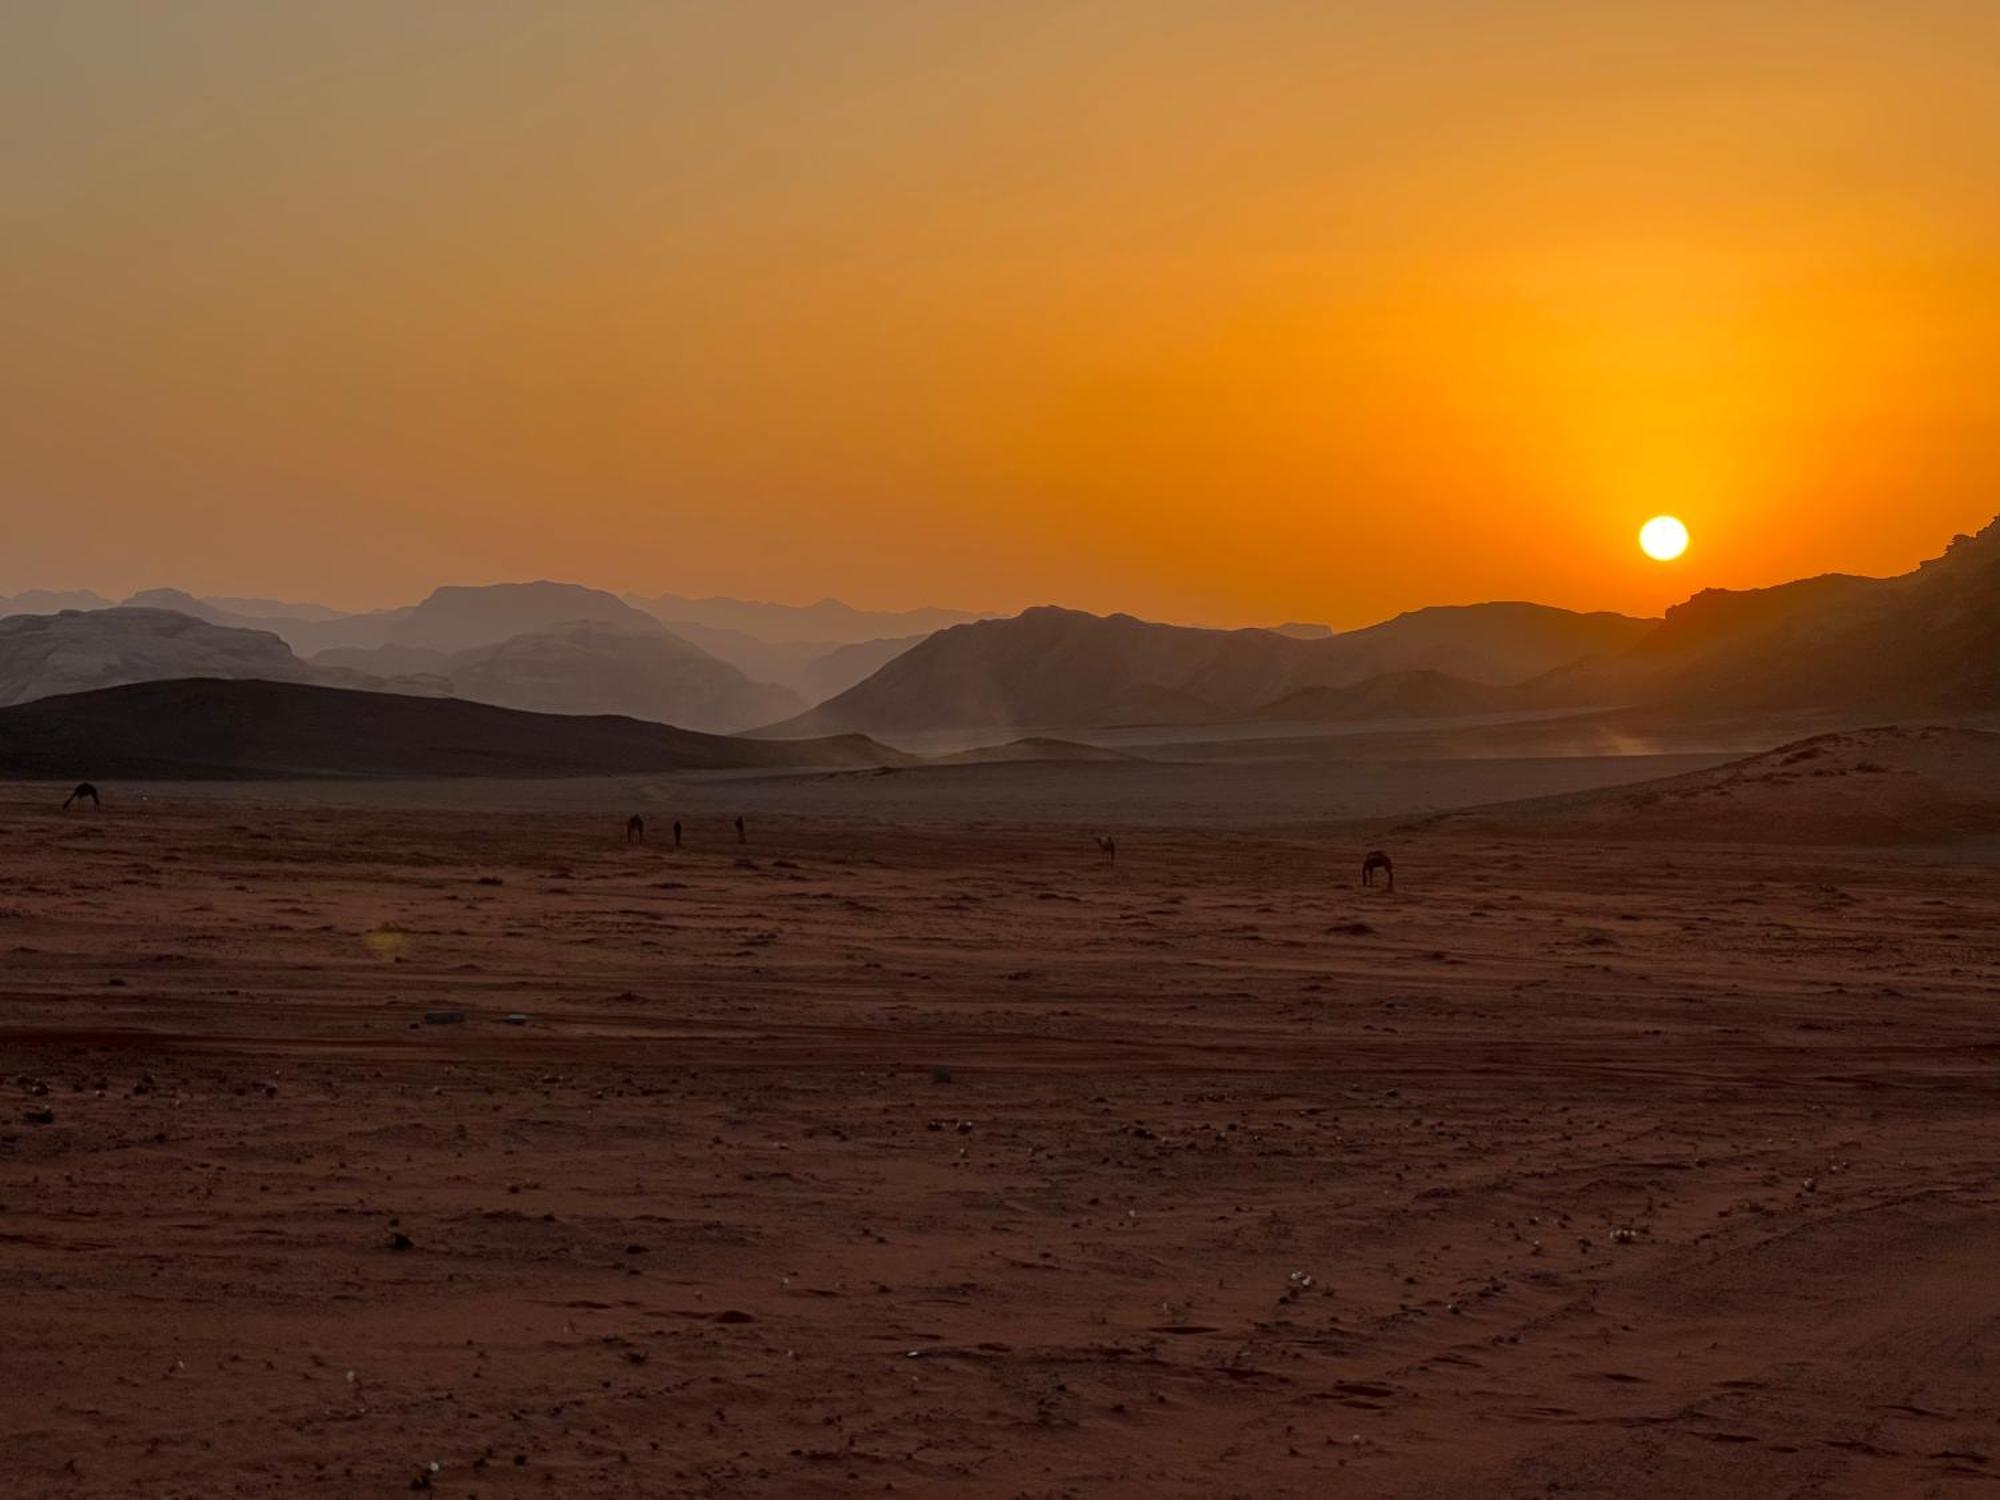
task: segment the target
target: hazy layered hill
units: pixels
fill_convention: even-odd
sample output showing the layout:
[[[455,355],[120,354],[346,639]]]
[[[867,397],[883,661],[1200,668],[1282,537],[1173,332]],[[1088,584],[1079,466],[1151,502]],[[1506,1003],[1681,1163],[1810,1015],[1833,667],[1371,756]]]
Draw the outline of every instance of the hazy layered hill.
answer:
[[[268,620],[299,620],[309,623],[325,623],[354,616],[356,612],[311,602],[289,601],[256,597],[208,596],[201,602],[240,618]]]
[[[220,626],[172,611],[118,607],[44,615],[18,615],[0,620],[0,704],[14,704],[48,696],[166,678],[260,678],[279,681],[303,681],[314,675],[276,635],[263,631]]]
[[[392,626],[384,643],[450,653],[492,644],[553,627],[585,622],[611,623],[632,629],[657,628],[657,622],[607,592],[580,585],[545,581],[521,583],[439,587]]]
[[[90,590],[62,590],[32,589],[12,596],[0,595],[0,618],[17,614],[52,614],[67,610],[96,610],[111,607],[112,601]]]
[[[1974,536],[1958,536],[1944,553],[1908,574],[1884,579],[1831,575],[1748,591],[1707,590],[1669,611],[1659,630],[1616,660],[1557,673],[1539,692],[1598,702],[1654,702],[1708,708],[1781,709],[1807,707],[1850,710],[1976,713],[2000,709],[2000,518]]]
[[[1469,682],[1497,685],[1517,683],[1569,664],[1621,654],[1651,636],[1661,622],[1609,612],[1577,612],[1529,602],[1508,601],[1458,606],[1433,606],[1407,612],[1375,625],[1336,634],[1321,645],[1341,662],[1340,676],[1325,685],[1359,682],[1379,674],[1418,671],[1443,673]]]
[[[620,714],[702,730],[731,731],[753,727],[799,709],[802,700],[786,688],[751,681],[740,671],[676,637],[642,615],[639,623],[586,621],[564,624],[456,653],[438,668],[462,698],[537,712],[568,714]]]
[[[126,606],[167,610],[219,625],[267,631],[277,635],[300,656],[309,657],[328,648],[353,646],[370,647],[381,644],[395,624],[412,612],[410,608],[361,614],[344,614],[324,606],[255,599],[201,598],[176,588],[154,588],[138,592],[124,601]]]
[[[859,737],[779,743],[708,735],[622,717],[572,717],[532,714],[475,703],[263,681],[176,680],[145,683],[0,708],[0,775],[59,778],[285,776],[389,777],[649,774],[693,770],[877,767],[907,763],[909,758]]]
[[[805,701],[784,687],[757,681],[606,594],[567,585],[522,585],[492,590],[438,591],[392,632],[398,639],[378,646],[337,648],[314,655],[312,665],[391,677],[437,679],[459,697],[534,712],[573,714],[620,714],[714,732],[742,730],[799,710]],[[484,639],[488,631],[562,612],[568,606],[595,612],[575,619],[559,619],[496,639]],[[479,636],[478,644],[455,650],[450,642]]]
[[[265,629],[277,634],[305,658],[333,650],[369,650],[385,646],[448,654],[565,624],[590,621],[640,626],[657,622],[609,593],[577,584],[539,581],[471,586],[443,585],[415,605],[360,614],[344,614],[324,606],[255,599],[205,599],[171,588],[149,589],[125,601],[132,606],[167,609],[217,624]]]
[[[925,634],[870,640],[836,647],[806,663],[791,682],[805,704],[818,704],[846,691],[928,638]]]
[[[341,612],[310,604],[288,605],[278,601],[255,599],[200,598],[178,588],[162,587],[142,590],[121,601],[124,607],[169,610],[216,624],[268,628],[273,621],[281,624],[295,618],[316,624],[342,617]]]
[[[1624,650],[1656,624],[1610,614],[1580,614],[1536,605],[1503,603],[1415,611],[1362,630],[1304,639],[1261,629],[1226,631],[1156,624],[1124,615],[1104,617],[1052,607],[1033,608],[1012,619],[976,622],[941,631],[902,654],[859,685],[771,731],[784,734],[855,730],[874,732],[1013,727],[1089,727],[1131,723],[1202,723],[1262,716],[1301,689],[1346,687],[1386,673],[1420,671],[1447,674],[1474,684],[1510,683],[1590,656]]]
[[[391,645],[369,647],[355,646],[334,648],[318,652],[311,659],[314,665],[321,668],[354,671],[386,677],[405,675],[447,675],[453,654],[419,647]]]
[[[820,702],[854,685],[925,637],[921,635],[876,639],[846,645],[824,641],[764,641],[741,631],[678,620],[663,621],[667,631],[726,662],[755,681],[780,685],[796,693],[802,705]]]
[[[648,597],[627,594],[626,600],[672,627],[684,623],[737,632],[768,643],[808,643],[826,646],[853,644],[885,638],[919,636],[982,617],[971,612],[930,607],[899,611],[863,611],[831,598],[804,607],[720,597],[695,598],[667,593]]]

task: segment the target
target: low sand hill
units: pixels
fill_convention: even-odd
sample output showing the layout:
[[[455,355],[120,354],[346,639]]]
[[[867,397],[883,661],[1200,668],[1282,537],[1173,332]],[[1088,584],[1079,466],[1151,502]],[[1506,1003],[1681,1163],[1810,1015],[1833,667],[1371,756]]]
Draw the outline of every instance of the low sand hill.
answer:
[[[425,698],[288,683],[197,679],[151,682],[48,699],[0,710],[0,776],[105,778],[574,776],[738,769],[835,768],[908,764],[911,759],[857,735],[810,741],[770,742],[704,734],[624,717],[537,714],[451,699]]]
[[[1443,815],[1425,825],[1571,833],[1613,839],[1633,837],[1799,844],[1931,844],[2000,833],[2000,734],[1955,726],[1876,727],[1822,735],[1707,770],[1647,783]]]
[[[955,765],[1022,763],[1131,762],[1142,758],[1114,749],[1050,737],[1026,737],[999,745],[974,748],[931,758],[937,765]]]

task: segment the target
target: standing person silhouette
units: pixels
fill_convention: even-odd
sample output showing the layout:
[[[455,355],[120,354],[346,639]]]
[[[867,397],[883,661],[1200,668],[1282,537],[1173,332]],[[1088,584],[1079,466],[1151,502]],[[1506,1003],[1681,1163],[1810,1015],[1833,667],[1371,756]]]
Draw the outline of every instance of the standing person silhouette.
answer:
[[[683,830],[681,821],[677,818],[672,824],[672,836],[674,848],[678,850],[682,847],[683,839]]]
[[[735,819],[735,828],[739,844],[747,843],[746,825],[743,816],[739,814]]]

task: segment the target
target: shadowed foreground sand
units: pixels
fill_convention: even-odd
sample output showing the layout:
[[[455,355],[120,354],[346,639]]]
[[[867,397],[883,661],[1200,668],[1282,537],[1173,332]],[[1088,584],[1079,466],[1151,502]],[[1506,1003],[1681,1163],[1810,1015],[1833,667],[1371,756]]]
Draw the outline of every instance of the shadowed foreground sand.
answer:
[[[0,912],[0,1287],[0,1460],[14,1493],[91,1496],[451,1494],[1138,1496],[1988,1493],[1998,1473],[2000,1281],[2000,870],[1970,854],[1522,842],[1437,828],[1397,842],[1398,894],[1357,889],[1358,841],[1123,831],[1114,871],[1078,831],[913,830],[760,819],[745,852],[704,819],[687,853],[620,843],[621,820],[307,807],[246,812],[209,793],[65,819],[9,788]]]

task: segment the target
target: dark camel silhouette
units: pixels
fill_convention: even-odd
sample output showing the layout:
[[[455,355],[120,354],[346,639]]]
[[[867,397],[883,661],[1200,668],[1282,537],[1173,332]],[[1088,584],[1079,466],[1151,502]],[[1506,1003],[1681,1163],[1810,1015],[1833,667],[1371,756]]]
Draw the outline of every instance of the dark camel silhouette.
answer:
[[[1106,854],[1108,863],[1116,863],[1116,849],[1115,840],[1109,835],[1097,835],[1095,841],[1100,851]]]
[[[675,849],[681,849],[683,841],[683,828],[680,820],[676,819],[672,825],[672,833],[673,845]]]
[[[626,843],[645,842],[645,826],[643,818],[639,815],[635,814],[628,818],[626,826]]]
[[[1387,875],[1387,889],[1394,891],[1394,877],[1392,861],[1387,853],[1380,850],[1374,850],[1365,855],[1362,865],[1362,885],[1372,887],[1374,883],[1374,874],[1378,869]]]
[[[75,803],[87,799],[94,808],[101,808],[101,801],[98,790],[93,784],[86,782],[79,784],[62,805],[65,812]]]
[[[745,819],[739,814],[735,819],[735,828],[739,844],[747,842]]]

